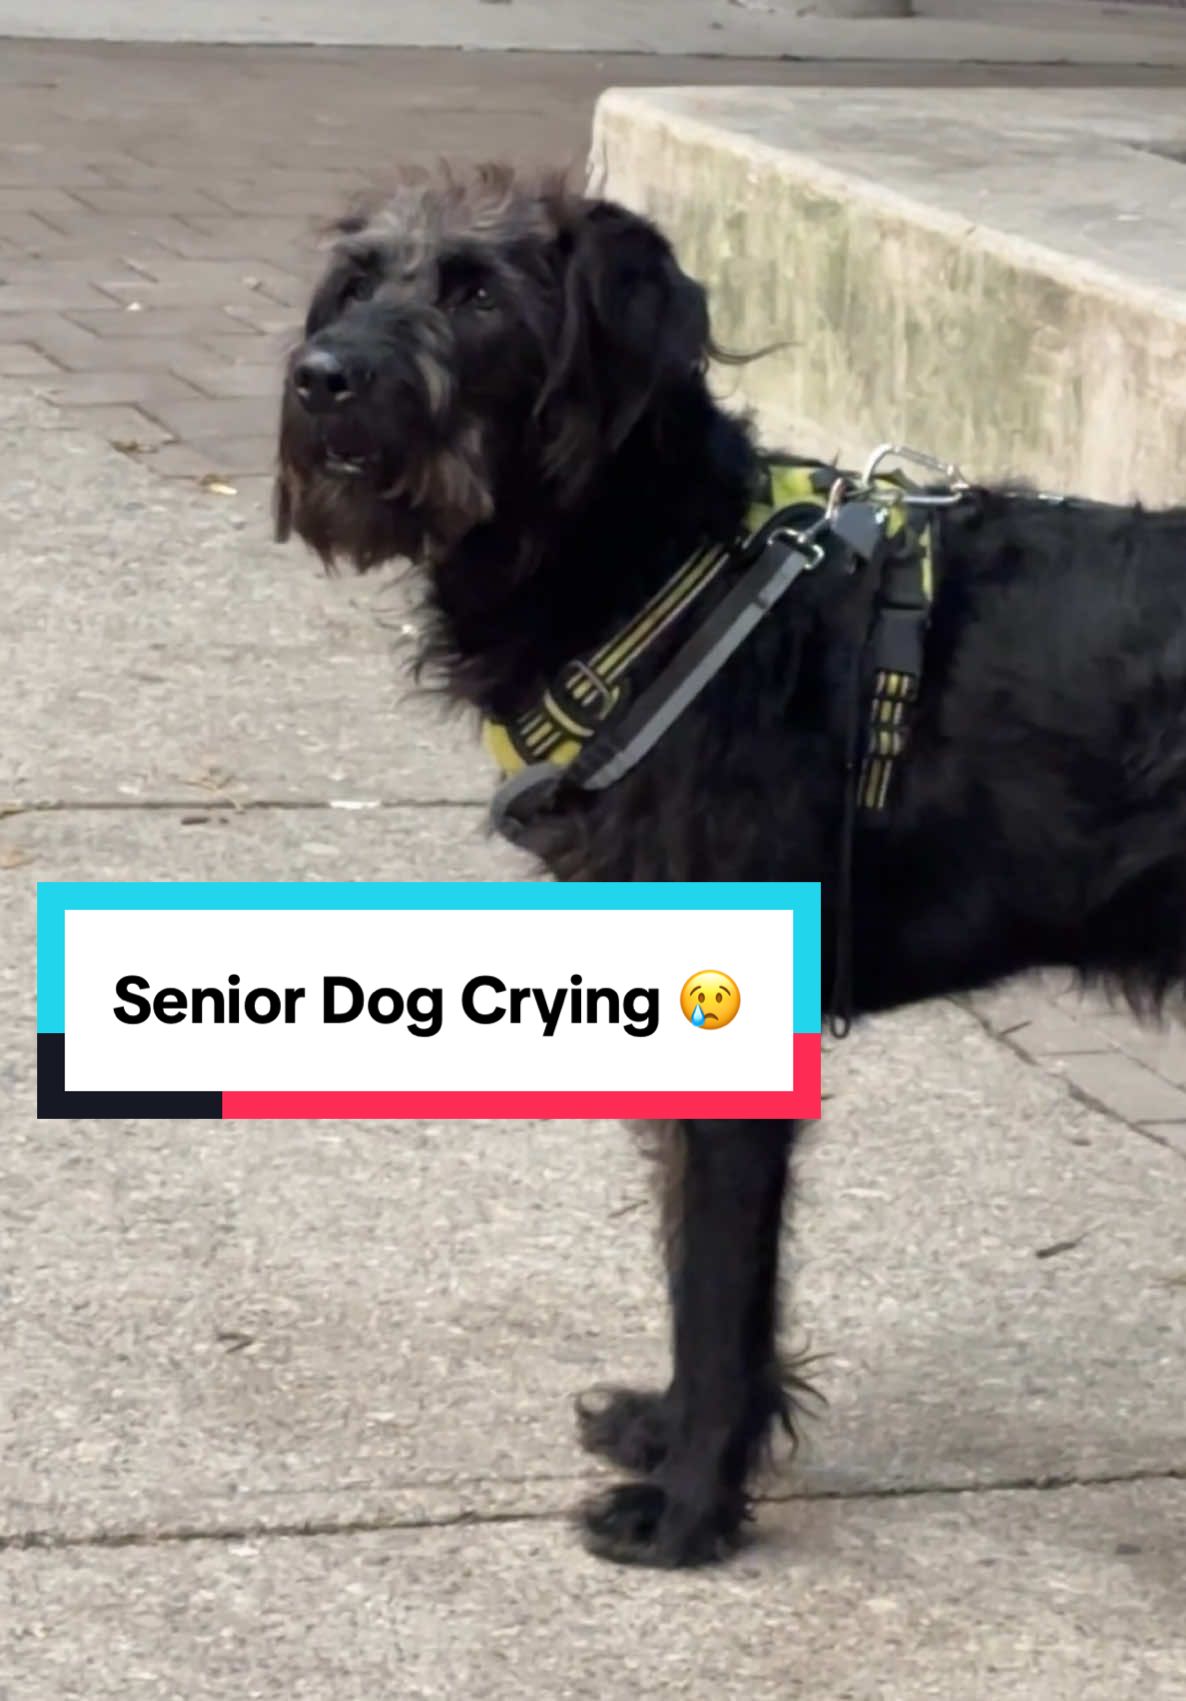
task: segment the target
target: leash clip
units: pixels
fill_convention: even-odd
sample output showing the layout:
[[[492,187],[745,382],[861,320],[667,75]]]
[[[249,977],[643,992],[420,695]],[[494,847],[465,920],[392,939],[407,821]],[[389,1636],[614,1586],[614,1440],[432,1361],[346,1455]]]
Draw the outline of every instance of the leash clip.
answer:
[[[940,474],[948,487],[947,491],[935,493],[907,489],[894,498],[906,507],[939,508],[954,506],[963,501],[973,487],[956,463],[944,461],[928,453],[908,446],[887,441],[877,446],[867,461],[861,475],[861,482],[863,490],[872,491],[878,469],[885,460],[894,459]]]

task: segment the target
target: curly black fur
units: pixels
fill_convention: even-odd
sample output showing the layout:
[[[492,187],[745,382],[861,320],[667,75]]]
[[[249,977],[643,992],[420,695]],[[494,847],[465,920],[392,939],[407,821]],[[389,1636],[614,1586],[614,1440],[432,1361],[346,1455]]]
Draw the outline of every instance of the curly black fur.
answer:
[[[623,209],[489,171],[473,179],[405,186],[388,205],[349,223],[310,316],[308,346],[336,350],[351,368],[352,405],[329,418],[307,414],[288,384],[282,421],[278,525],[363,568],[402,551],[423,563],[431,621],[426,654],[455,699],[503,718],[529,705],[562,662],[603,640],[703,540],[733,536],[755,483],[759,457],[747,428],[718,409],[704,380],[710,335],[702,290],[680,272],[661,234]],[[853,878],[855,1007],[863,1013],[980,986],[1016,971],[1053,963],[1119,986],[1140,1009],[1181,991],[1186,955],[1186,514],[1047,500],[1018,490],[978,490],[940,519],[942,581],[928,638],[922,696],[887,820],[859,829]],[[618,1391],[581,1410],[583,1440],[644,1480],[608,1490],[583,1515],[589,1544],[616,1559],[675,1566],[717,1558],[734,1543],[747,1511],[747,1487],[772,1423],[790,1414],[775,1345],[777,1260],[794,1127],[772,1123],[687,1121],[670,1139],[668,1242],[675,1370],[663,1394]],[[823,883],[826,941],[833,938],[852,589],[824,583],[785,599],[645,762],[608,792],[568,802],[535,830],[534,847],[555,877],[574,880],[797,880]]]

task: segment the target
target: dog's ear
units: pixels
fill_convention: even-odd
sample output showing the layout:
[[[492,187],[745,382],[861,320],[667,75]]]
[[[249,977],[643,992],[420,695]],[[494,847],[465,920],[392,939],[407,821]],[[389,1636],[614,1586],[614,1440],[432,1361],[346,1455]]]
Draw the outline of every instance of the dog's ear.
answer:
[[[563,276],[563,306],[553,360],[539,404],[539,416],[545,425],[547,468],[562,485],[580,483],[599,458],[619,448],[661,391],[704,369],[711,335],[705,290],[681,270],[665,237],[646,220],[614,204],[590,201],[562,228],[556,245]]]

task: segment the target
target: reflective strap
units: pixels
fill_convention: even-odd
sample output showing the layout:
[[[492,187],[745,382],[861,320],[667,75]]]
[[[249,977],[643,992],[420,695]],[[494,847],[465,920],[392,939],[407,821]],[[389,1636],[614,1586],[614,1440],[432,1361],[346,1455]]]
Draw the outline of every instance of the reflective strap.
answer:
[[[567,775],[571,783],[583,790],[606,789],[637,765],[707,685],[754,628],[800,576],[823,560],[823,550],[817,545],[799,546],[778,538],[768,543],[756,563],[626,714],[619,726],[604,731],[595,743],[583,751]],[[608,758],[602,753],[611,746]]]
[[[570,662],[539,703],[507,724],[486,723],[494,732],[485,739],[505,775],[537,762],[568,763],[597,736],[618,705],[628,673],[675,621],[681,619],[724,567],[767,547],[770,533],[783,524],[810,527],[825,514],[828,492],[839,475],[835,468],[802,463],[767,462],[763,497],[749,507],[744,533],[729,546],[709,545],[695,552],[651,598],[635,618],[586,659]],[[853,502],[850,525],[868,513],[879,527],[885,507]]]

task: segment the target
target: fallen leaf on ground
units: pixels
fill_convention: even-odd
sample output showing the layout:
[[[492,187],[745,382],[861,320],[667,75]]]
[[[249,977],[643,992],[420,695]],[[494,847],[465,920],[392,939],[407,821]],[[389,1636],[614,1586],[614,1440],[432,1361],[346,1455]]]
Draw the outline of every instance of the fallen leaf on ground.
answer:
[[[199,480],[199,487],[211,493],[223,496],[233,496],[238,494],[237,487],[218,474],[205,474]]]
[[[1077,1236],[1056,1242],[1035,1250],[1034,1256],[1040,1260],[1048,1259],[1076,1249],[1083,1243],[1090,1231],[1085,1230]]]
[[[215,1340],[220,1344],[224,1345],[229,1353],[236,1353],[247,1349],[255,1343],[255,1337],[242,1331],[232,1330],[218,1330],[215,1334]]]
[[[241,801],[228,794],[228,788],[236,783],[234,776],[224,772],[212,763],[201,772],[184,778],[182,783],[206,793],[236,810],[242,809]]]

